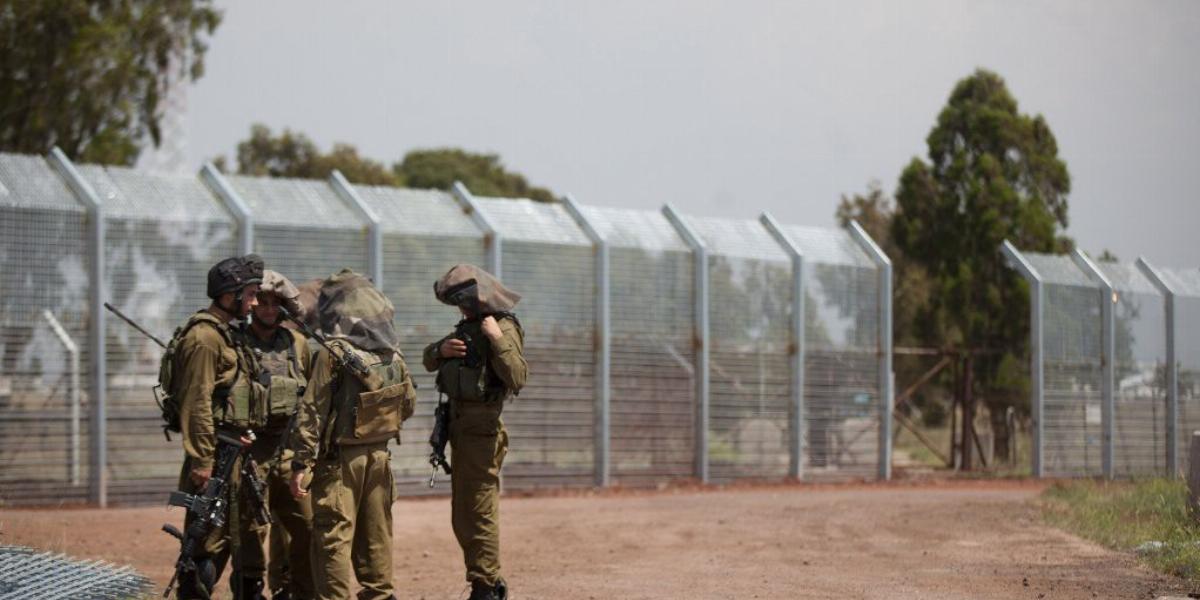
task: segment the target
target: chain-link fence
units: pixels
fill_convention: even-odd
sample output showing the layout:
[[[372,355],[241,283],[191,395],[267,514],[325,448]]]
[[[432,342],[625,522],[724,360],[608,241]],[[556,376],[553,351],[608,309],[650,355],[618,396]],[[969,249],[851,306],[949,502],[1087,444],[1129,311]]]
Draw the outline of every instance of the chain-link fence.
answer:
[[[530,383],[504,411],[512,442],[504,471],[506,487],[618,485],[643,486],[692,477],[722,481],[749,478],[857,479],[887,476],[890,409],[890,263],[861,231],[783,226],[781,239],[760,222],[689,217],[677,213],[473,196],[461,185],[451,192],[348,185],[337,175],[325,181],[224,176],[208,166],[199,177],[150,174],[122,168],[73,165],[57,152],[45,158],[0,154],[0,259],[4,265],[0,343],[0,504],[159,501],[179,477],[180,441],[166,441],[152,393],[161,352],[157,345],[100,308],[107,301],[164,341],[193,312],[206,306],[205,281],[208,268],[221,258],[253,250],[297,283],[349,267],[374,276],[395,305],[403,349],[419,384],[417,413],[406,425],[393,461],[401,494],[428,493],[427,437],[437,390],[419,364],[422,347],[452,330],[458,313],[433,299],[432,282],[451,266],[464,261],[488,267],[525,297],[516,310],[525,330]]]
[[[1134,263],[1093,261],[1079,251],[1070,256],[1022,252],[1006,242],[1002,252],[1031,285],[1031,402],[1034,422],[1033,467],[1036,475],[1129,477],[1177,474],[1186,462],[1189,433],[1200,424],[1194,381],[1200,336],[1200,271],[1159,269],[1140,259]]]

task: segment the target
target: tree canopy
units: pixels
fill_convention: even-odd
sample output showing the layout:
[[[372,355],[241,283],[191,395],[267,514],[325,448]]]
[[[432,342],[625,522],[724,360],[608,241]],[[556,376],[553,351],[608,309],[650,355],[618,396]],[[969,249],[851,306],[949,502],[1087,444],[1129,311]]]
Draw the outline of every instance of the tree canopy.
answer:
[[[475,153],[455,148],[412,150],[389,168],[381,162],[362,156],[354,146],[337,142],[329,153],[323,153],[306,135],[286,129],[276,137],[265,125],[257,124],[251,127],[251,136],[237,145],[238,173],[276,177],[325,178],[336,168],[352,183],[448,190],[455,181],[461,181],[474,193],[487,196],[517,197],[546,202],[555,201],[555,195],[548,189],[530,185],[523,175],[507,170],[497,154]]]
[[[133,164],[147,139],[156,145],[160,142],[161,100],[170,83],[181,78],[198,79],[203,73],[207,41],[220,22],[220,13],[209,0],[57,0],[53,2],[17,0],[0,3],[0,150],[40,154],[57,145],[72,159],[110,164]]]
[[[1073,243],[1060,233],[1066,226],[1070,179],[1065,162],[1059,158],[1056,139],[1043,116],[1022,114],[1002,78],[991,71],[979,70],[956,84],[927,139],[927,161],[915,157],[900,176],[889,236],[904,259],[921,268],[930,278],[928,301],[913,314],[914,337],[930,345],[985,352],[976,362],[976,386],[992,409],[1014,404],[1023,406],[1024,379],[1020,367],[1027,349],[1028,315],[1028,289],[1024,281],[1004,264],[998,249],[1006,238],[1026,251],[1065,252]]]

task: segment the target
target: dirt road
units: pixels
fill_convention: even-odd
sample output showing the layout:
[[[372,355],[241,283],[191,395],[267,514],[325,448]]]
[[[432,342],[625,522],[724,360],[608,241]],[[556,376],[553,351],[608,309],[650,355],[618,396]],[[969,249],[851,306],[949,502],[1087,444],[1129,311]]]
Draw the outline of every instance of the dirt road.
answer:
[[[1034,504],[1041,484],[1014,482],[946,482],[912,485],[774,486],[716,490],[680,490],[505,498],[502,503],[504,567],[515,599],[706,598],[1028,599],[1152,598],[1191,591],[1181,581],[1151,573],[1126,555],[1112,552],[1044,525]],[[98,510],[0,510],[0,543],[20,544],[131,565],[163,583],[177,547],[158,527],[181,519],[178,509],[154,508]],[[394,506],[396,583],[398,598],[453,599],[467,596],[458,552],[449,527],[449,502],[444,499],[400,500]]]

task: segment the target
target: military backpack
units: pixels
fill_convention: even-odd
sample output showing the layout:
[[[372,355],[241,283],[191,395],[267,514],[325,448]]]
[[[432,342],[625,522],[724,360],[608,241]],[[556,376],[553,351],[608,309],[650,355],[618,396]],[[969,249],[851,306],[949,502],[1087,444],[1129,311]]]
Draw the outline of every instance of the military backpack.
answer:
[[[179,348],[185,336],[197,325],[206,324],[214,328],[226,344],[235,349],[238,357],[233,382],[214,389],[212,398],[214,421],[218,424],[227,424],[240,428],[261,426],[267,421],[266,388],[258,382],[242,376],[247,363],[254,364],[252,358],[241,343],[236,343],[230,326],[204,310],[192,315],[185,324],[175,330],[160,361],[157,386],[153,390],[163,423],[164,434],[170,441],[170,432],[181,433],[181,391],[177,387]]]

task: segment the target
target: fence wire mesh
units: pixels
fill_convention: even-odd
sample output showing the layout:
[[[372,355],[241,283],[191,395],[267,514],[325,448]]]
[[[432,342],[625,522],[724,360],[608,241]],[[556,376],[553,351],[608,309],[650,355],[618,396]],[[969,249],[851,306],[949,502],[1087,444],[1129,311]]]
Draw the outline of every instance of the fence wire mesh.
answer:
[[[781,477],[787,474],[789,454],[787,449],[790,394],[788,354],[791,312],[791,262],[786,252],[765,233],[760,222],[691,217],[690,222],[709,250],[710,320],[710,407],[708,457],[712,481],[726,481],[740,477]]]
[[[518,308],[525,331],[525,355],[531,369],[527,386],[505,412],[511,443],[505,466],[506,484],[516,486],[589,484],[592,480],[595,385],[595,266],[591,242],[561,205],[540,203],[525,199],[479,198],[479,205],[492,221],[502,239],[502,278],[508,286],[524,295]]]
[[[1167,416],[1166,369],[1166,299],[1134,264],[1099,262],[1098,266],[1112,284],[1114,290],[1115,374],[1114,397],[1114,471],[1117,476],[1133,476],[1164,475],[1166,471]]]
[[[660,211],[583,207],[584,214],[610,246],[611,308],[611,473],[614,482],[623,485],[653,485],[663,481],[691,477],[694,473],[694,436],[696,385],[695,366],[693,257],[690,250]]]
[[[1160,269],[1163,278],[1174,294],[1174,318],[1175,360],[1177,367],[1177,378],[1179,425],[1179,435],[1177,439],[1177,450],[1182,472],[1190,473],[1190,446],[1194,432],[1200,431],[1200,269]]]
[[[72,440],[69,356],[42,313],[49,310],[80,349],[80,382],[86,382],[88,297],[90,290],[87,215],[68,187],[41,157],[0,155],[0,265],[0,387],[0,503],[40,502],[50,498],[77,502],[87,498],[88,416],[85,393],[81,393],[86,407],[81,411],[78,440]],[[73,483],[72,445],[80,446],[79,479]]]
[[[847,232],[842,230],[795,226],[786,228],[804,256],[805,322],[805,476],[815,480],[871,477],[878,468],[880,404],[880,373],[879,312],[880,294],[877,267]]]
[[[3,261],[0,354],[0,503],[83,502],[88,496],[88,431],[107,431],[109,497],[116,503],[159,501],[178,479],[180,441],[165,441],[151,391],[161,351],[151,342],[115,318],[105,318],[107,421],[89,424],[87,393],[83,394],[78,437],[72,436],[68,361],[43,311],[49,310],[80,350],[82,392],[87,392],[90,306],[88,211],[44,158],[0,154],[0,257]],[[502,279],[525,296],[517,311],[525,328],[530,384],[504,412],[512,442],[504,471],[506,488],[591,484],[596,480],[598,327],[596,247],[562,205],[521,199],[478,198],[475,205],[498,230]],[[611,329],[610,473],[615,484],[648,485],[694,476],[697,402],[694,254],[660,211],[581,207],[610,248]],[[693,219],[710,251],[711,390],[708,459],[714,480],[784,477],[788,472],[792,282],[790,259],[757,221]],[[804,473],[808,479],[874,477],[879,468],[880,271],[844,230],[792,228],[806,258]],[[164,340],[193,312],[206,306],[205,278],[211,264],[240,252],[237,216],[199,177],[160,175],[110,167],[82,166],[77,170],[100,198],[106,225],[104,298]],[[420,387],[418,408],[393,456],[401,494],[427,493],[427,436],[436,395],[432,378],[419,366],[422,347],[450,332],[459,315],[433,298],[431,283],[456,263],[488,263],[489,240],[455,197],[446,192],[353,186],[361,199],[381,220],[383,290],[394,301],[403,350]],[[326,182],[229,176],[229,188],[249,207],[254,247],[271,267],[299,283],[349,267],[364,273],[373,262],[366,221]],[[80,464],[79,485],[70,480]]]
[[[1025,257],[1042,277],[1044,288],[1043,318],[1044,340],[1043,460],[1046,474],[1050,476],[1093,476],[1102,474],[1102,394],[1103,370],[1101,300],[1100,287],[1081,271],[1069,256],[1026,253]]]
[[[422,351],[426,345],[450,333],[460,317],[456,309],[438,302],[433,295],[433,283],[456,263],[486,264],[486,249],[482,234],[449,193],[437,191],[414,190],[369,186],[356,186],[359,197],[381,218],[383,230],[383,290],[395,304],[397,330],[400,334],[402,350],[418,387],[418,400],[414,416],[403,424],[402,442],[393,452],[393,465],[400,494],[421,494],[433,492],[427,485],[429,474],[427,435],[432,426],[433,411],[438,400],[433,374],[427,373],[421,364]]]
[[[196,177],[148,174],[125,168],[84,166],[78,168],[104,204],[107,231],[105,251],[108,301],[164,342],[190,314],[208,305],[205,279],[210,266],[223,258],[236,254],[236,223]],[[157,383],[158,361],[163,349],[119,319],[106,320],[109,497],[117,503],[138,500],[170,488],[178,480],[182,455],[178,439],[169,442],[162,432],[162,422],[149,390]]]
[[[269,266],[297,282],[326,277],[346,267],[368,274],[368,243],[367,224],[359,218],[354,209],[346,204],[326,182],[289,179],[270,179],[241,176],[229,176],[230,185],[249,207],[254,216],[254,250],[263,256]]]

